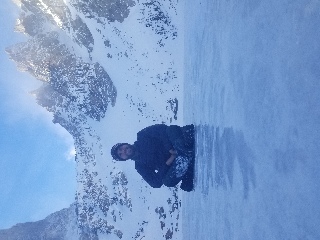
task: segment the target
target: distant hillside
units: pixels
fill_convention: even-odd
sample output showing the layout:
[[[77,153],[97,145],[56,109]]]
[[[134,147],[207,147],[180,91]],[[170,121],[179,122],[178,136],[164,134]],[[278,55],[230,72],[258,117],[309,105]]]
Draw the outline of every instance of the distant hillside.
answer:
[[[66,240],[68,239],[73,240],[79,240],[77,225],[76,220],[76,209],[74,204],[67,208],[63,209],[57,212],[50,215],[44,219],[36,222],[20,223],[14,226],[9,229],[4,230],[0,230],[0,239],[3,240]]]

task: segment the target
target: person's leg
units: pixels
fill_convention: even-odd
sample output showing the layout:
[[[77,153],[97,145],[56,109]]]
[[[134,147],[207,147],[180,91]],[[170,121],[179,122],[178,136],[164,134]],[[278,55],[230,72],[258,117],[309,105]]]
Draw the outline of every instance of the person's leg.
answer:
[[[184,177],[184,176],[188,171],[189,167],[189,163],[190,159],[186,156],[182,156],[180,155],[175,159],[165,177],[163,180],[163,184],[166,186],[171,187],[176,186]]]
[[[195,155],[191,156],[187,172],[184,175],[181,183],[180,188],[185,191],[192,191],[194,188],[194,171],[195,159]]]
[[[186,125],[182,127],[181,128],[183,134],[184,142],[185,140],[185,145],[189,147],[187,148],[194,148],[195,142],[195,129],[193,124],[189,124],[191,125]]]
[[[171,167],[164,180],[164,185],[171,187],[175,186],[182,180],[181,186],[180,186],[182,190],[187,191],[193,191],[194,166],[194,153],[195,155],[194,146],[194,125],[188,125],[181,127],[174,125],[168,126],[167,132],[169,139],[172,143],[175,149],[178,153],[178,156]]]
[[[175,125],[171,125],[167,128],[166,132],[170,141],[173,142],[177,140],[178,139],[183,139],[183,135],[182,128],[179,126]]]
[[[183,153],[181,154],[188,154],[193,150],[193,146],[194,145],[190,144],[190,140],[186,141],[185,136],[187,134],[184,134],[185,130],[184,127],[182,127],[175,125],[170,125],[172,126],[168,126],[167,131],[166,130],[169,139],[171,142],[176,151]],[[188,130],[190,130],[189,127]],[[187,125],[190,126],[192,125]]]

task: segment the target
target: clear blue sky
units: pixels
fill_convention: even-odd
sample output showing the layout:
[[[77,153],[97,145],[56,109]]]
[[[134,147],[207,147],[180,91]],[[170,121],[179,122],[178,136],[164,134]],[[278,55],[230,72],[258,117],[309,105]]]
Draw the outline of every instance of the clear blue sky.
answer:
[[[18,15],[18,8],[9,0],[2,0],[0,7],[1,35],[0,48],[0,147],[0,229],[7,228],[17,223],[39,220],[53,212],[69,206],[74,200],[76,188],[76,178],[74,158],[68,155],[73,145],[71,136],[61,127],[52,123],[52,116],[35,103],[35,99],[27,92],[35,89],[41,84],[26,73],[18,72],[14,63],[8,57],[4,49],[12,44],[27,40],[22,34],[13,32],[15,21]]]

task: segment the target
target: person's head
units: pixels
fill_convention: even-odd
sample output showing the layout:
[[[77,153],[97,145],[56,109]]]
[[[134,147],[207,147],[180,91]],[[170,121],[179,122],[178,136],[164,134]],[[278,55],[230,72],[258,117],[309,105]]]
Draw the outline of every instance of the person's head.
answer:
[[[116,143],[111,149],[111,156],[112,156],[114,160],[121,161],[125,161],[131,158],[134,154],[134,150],[133,146],[127,143]]]

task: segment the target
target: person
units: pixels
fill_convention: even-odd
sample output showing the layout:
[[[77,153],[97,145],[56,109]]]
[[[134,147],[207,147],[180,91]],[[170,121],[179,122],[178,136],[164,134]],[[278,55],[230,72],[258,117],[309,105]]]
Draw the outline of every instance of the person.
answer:
[[[137,133],[137,139],[133,144],[125,143],[116,143],[111,149],[111,155],[115,161],[125,161],[130,159],[135,161],[135,169],[150,186],[154,188],[159,188],[164,185],[168,187],[175,187],[180,181],[181,183],[180,188],[185,191],[192,191],[194,187],[193,181],[194,169],[194,125],[187,125],[182,127],[175,125],[156,124],[143,129]]]

